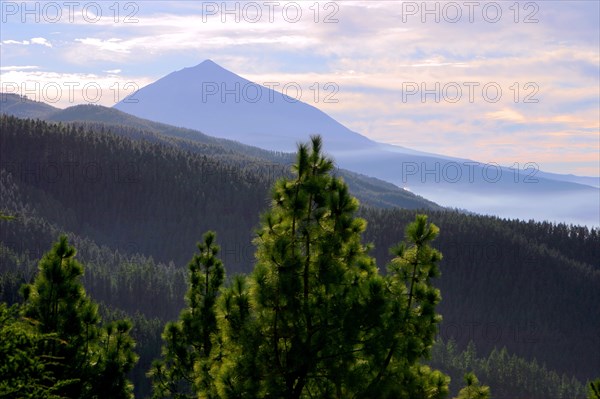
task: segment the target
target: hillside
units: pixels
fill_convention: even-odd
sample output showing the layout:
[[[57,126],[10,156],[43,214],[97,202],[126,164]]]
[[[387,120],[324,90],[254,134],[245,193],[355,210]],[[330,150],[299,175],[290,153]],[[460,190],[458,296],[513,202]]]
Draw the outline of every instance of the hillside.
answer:
[[[11,94],[11,107],[6,114],[15,116],[23,109],[37,109],[36,118],[58,122],[77,122],[99,130],[109,131],[129,138],[170,144],[186,150],[202,154],[220,155],[222,161],[237,164],[242,164],[247,168],[257,167],[267,174],[272,181],[281,175],[293,161],[293,154],[269,151],[242,144],[235,141],[211,137],[194,130],[180,128],[139,118],[114,109],[93,105],[80,105],[61,110],[54,109],[49,114],[38,104]],[[419,196],[381,180],[338,168],[337,173],[344,177],[356,196],[365,204],[381,207],[401,207],[411,209],[441,209],[440,206]]]
[[[223,257],[229,275],[247,271],[253,266],[253,247],[250,243],[259,214],[268,204],[267,194],[272,181],[255,163],[246,168],[223,160],[220,155],[202,154],[157,141],[137,140],[98,130],[86,130],[80,126],[52,124],[2,117],[0,143],[3,171],[2,174],[1,210],[17,215],[21,221],[12,225],[2,222],[2,242],[16,260],[26,256],[33,260],[46,250],[56,235],[47,231],[68,231],[128,255],[137,253],[155,260],[147,264],[145,273],[150,273],[152,262],[174,263],[166,272],[164,279],[171,281],[168,270],[182,267],[190,259],[195,243],[208,228],[218,231]],[[484,354],[504,346],[512,353],[547,364],[549,368],[585,379],[593,376],[600,366],[597,354],[588,349],[599,345],[600,320],[593,316],[600,301],[599,232],[585,227],[511,221],[454,212],[428,211],[432,221],[440,226],[442,234],[436,245],[444,255],[441,278],[438,283],[443,295],[440,310],[444,318],[442,339],[454,338],[463,348],[471,339]],[[363,208],[361,213],[369,221],[365,240],[375,243],[374,254],[383,265],[389,256],[385,249],[402,238],[404,225],[415,216],[412,210]],[[135,279],[129,284],[131,296],[115,296],[115,304],[130,311],[148,309],[139,299],[160,288],[164,282],[148,283],[145,276]],[[153,310],[150,306],[149,316],[174,317],[175,305],[165,303]],[[182,297],[182,290],[172,285],[166,298]],[[112,284],[99,289],[105,299]],[[113,284],[122,277],[112,277]]]
[[[163,322],[173,319],[183,304],[181,293],[185,288],[183,268],[156,263],[150,258],[137,255],[127,255],[127,251],[136,250],[131,246],[120,247],[116,250],[98,246],[91,240],[69,232],[70,241],[78,248],[78,257],[86,266],[84,285],[93,298],[101,302],[104,318],[108,320],[131,317],[134,323],[133,335],[137,343],[136,352],[142,357],[131,375],[136,387],[136,397],[148,396],[150,387],[145,375],[150,366],[150,362],[159,355]],[[463,374],[472,366],[482,381],[493,386],[495,398],[528,399],[543,399],[564,397],[583,398],[585,390],[581,382],[540,366],[537,362],[507,355],[507,351],[493,351],[488,358],[478,358],[472,344],[462,353],[452,340],[446,345],[440,340],[434,347],[431,363],[452,376],[452,390],[456,393]],[[0,222],[4,233],[0,242],[0,300],[12,303],[20,301],[19,288],[22,283],[30,281],[37,270],[36,258],[40,257],[61,230],[55,225],[36,216],[32,209],[21,208],[12,212],[20,215],[8,224]],[[0,192],[6,195],[10,191],[14,206],[23,205],[19,190],[5,173],[0,173]]]
[[[60,111],[59,109],[45,103],[31,100],[26,97],[22,97],[18,95],[9,93],[0,93],[0,114],[7,114],[22,118],[42,118],[54,112]]]

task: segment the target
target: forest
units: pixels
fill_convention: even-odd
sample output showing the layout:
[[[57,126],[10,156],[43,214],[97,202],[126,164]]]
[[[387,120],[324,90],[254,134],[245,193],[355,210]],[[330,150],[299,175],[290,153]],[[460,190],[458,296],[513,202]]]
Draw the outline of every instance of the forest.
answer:
[[[295,161],[288,156],[180,137],[134,127],[97,122],[61,123],[1,116],[0,212],[7,216],[0,221],[0,289],[2,332],[0,394],[35,397],[299,397],[474,397],[475,393],[496,398],[594,398],[593,380],[600,369],[600,320],[597,309],[600,298],[600,235],[597,229],[580,226],[502,219],[450,210],[340,170],[322,154],[320,141],[300,147]],[[65,304],[47,290],[51,279],[62,273],[63,292],[78,300]],[[57,305],[53,312],[43,308],[54,300]]]

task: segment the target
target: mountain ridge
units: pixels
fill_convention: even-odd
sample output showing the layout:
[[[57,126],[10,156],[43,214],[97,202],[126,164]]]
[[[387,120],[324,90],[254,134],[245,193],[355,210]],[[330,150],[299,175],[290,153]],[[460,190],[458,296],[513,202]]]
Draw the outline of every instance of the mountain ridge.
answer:
[[[195,152],[206,153],[221,153],[227,160],[233,156],[229,153],[239,153],[250,158],[244,162],[254,164],[256,168],[265,163],[270,165],[270,174],[276,173],[274,168],[280,169],[277,165],[290,165],[293,161],[293,154],[278,153],[245,145],[235,141],[208,136],[198,131],[172,126],[135,117],[118,110],[97,105],[76,105],[63,110],[57,109],[50,113],[38,115],[41,119],[51,122],[81,123],[85,128],[87,124],[92,124],[95,129],[113,130],[118,133],[122,126],[140,130],[128,132],[126,136],[131,138],[151,140]],[[354,194],[364,203],[372,206],[388,208],[397,206],[409,209],[443,209],[438,204],[384,181],[358,173],[337,168],[337,172],[346,180]],[[281,175],[280,170],[270,178],[275,178]],[[204,147],[198,147],[197,144],[211,147],[209,151]]]
[[[40,101],[34,101],[12,93],[0,93],[0,113],[20,117],[25,117],[36,118],[55,121],[61,121],[66,112],[72,111],[84,106],[107,108],[93,104],[80,104],[61,109]],[[572,174],[572,173],[565,174],[537,171],[545,178],[586,185],[595,188],[600,187],[600,176],[589,176]],[[392,151],[400,151],[413,154],[436,156],[440,156],[454,161],[467,162],[471,162],[470,159],[430,153],[412,149],[396,145],[381,143],[376,143]],[[147,127],[147,121],[164,125],[169,125],[159,122],[152,121],[148,119],[139,118],[134,115],[119,111],[131,118],[135,118],[139,120],[138,127],[142,128]],[[191,129],[187,129],[211,138],[217,141],[224,140],[230,143],[237,141],[207,135],[199,130]],[[114,118],[107,122],[115,123]],[[133,125],[129,119],[127,125]],[[170,127],[178,128],[175,124]],[[74,121],[77,119],[69,119],[69,121]],[[182,68],[189,69],[194,67]]]

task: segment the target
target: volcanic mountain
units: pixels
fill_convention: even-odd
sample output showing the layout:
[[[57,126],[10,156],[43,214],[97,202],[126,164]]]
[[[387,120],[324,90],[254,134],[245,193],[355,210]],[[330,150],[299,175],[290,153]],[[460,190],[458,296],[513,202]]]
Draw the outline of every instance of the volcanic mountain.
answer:
[[[116,104],[115,108],[138,117],[172,125],[198,130],[206,134],[238,141],[242,143],[277,151],[294,151],[297,143],[306,141],[311,134],[319,134],[323,136],[327,152],[333,156],[340,167],[382,179],[411,190],[442,205],[466,209],[476,212],[514,218],[560,221],[600,226],[600,194],[598,179],[546,173],[532,168],[519,171],[473,161],[417,151],[402,147],[379,143],[349,129],[317,108],[272,89],[250,81],[207,60],[198,65],[173,72],[140,90]]]

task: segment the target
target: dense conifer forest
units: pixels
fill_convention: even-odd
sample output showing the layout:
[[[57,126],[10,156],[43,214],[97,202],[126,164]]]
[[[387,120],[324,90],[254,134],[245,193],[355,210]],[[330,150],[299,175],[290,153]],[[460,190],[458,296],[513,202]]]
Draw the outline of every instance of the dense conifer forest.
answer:
[[[355,303],[334,303],[332,297],[352,301],[352,295],[324,295],[339,285],[316,291],[313,297],[340,309],[351,308],[364,317],[390,298],[374,295],[381,284],[392,286],[406,276],[406,269],[385,266],[410,263],[411,249],[422,245],[444,256],[418,265],[429,274],[419,283],[426,300],[421,308],[402,302],[376,313],[394,320],[414,320],[415,353],[399,344],[411,334],[382,317],[382,321],[352,320],[356,326],[379,325],[379,331],[339,330],[364,343],[373,364],[386,364],[387,353],[396,353],[388,372],[362,368],[351,355],[338,361],[339,376],[331,374],[333,363],[311,359],[295,360],[276,377],[266,377],[265,365],[274,363],[267,355],[234,367],[231,361],[244,361],[235,351],[263,353],[250,321],[234,326],[206,319],[191,330],[185,326],[195,307],[207,313],[190,293],[199,286],[197,271],[223,263],[223,282],[211,288],[221,307],[215,314],[241,317],[239,300],[247,297],[242,285],[261,286],[261,281],[277,281],[294,288],[299,282],[272,275],[278,245],[268,220],[291,217],[272,194],[288,193],[278,178],[292,179],[300,173],[289,169],[294,157],[232,145],[165,135],[164,131],[96,122],[56,123],[1,116],[0,151],[0,212],[11,217],[0,220],[0,280],[2,359],[9,354],[27,370],[21,381],[5,367],[0,367],[1,379],[15,384],[0,389],[29,389],[30,397],[91,396],[110,385],[114,397],[151,397],[166,396],[157,386],[158,378],[181,379],[185,369],[196,374],[184,389],[209,392],[205,397],[235,397],[242,390],[263,398],[265,390],[279,393],[279,397],[308,397],[310,391],[318,397],[348,397],[352,388],[366,397],[416,397],[394,391],[394,379],[416,381],[435,388],[429,397],[444,397],[447,383],[453,396],[489,389],[493,398],[582,398],[591,395],[589,383],[600,371],[600,319],[597,312],[600,301],[600,231],[580,226],[501,219],[446,210],[430,202],[372,180],[327,165],[317,177],[306,178],[306,203],[337,204],[341,198],[357,197],[362,206],[347,205],[340,214],[365,219],[365,228],[357,226],[345,243],[328,242],[326,233],[334,210],[304,214],[298,219],[310,221],[302,239],[325,245],[318,252],[350,250],[327,255],[364,267],[353,271],[364,282]],[[47,284],[44,273],[56,258],[67,259],[74,273],[65,278],[86,312],[58,313],[80,326],[92,326],[81,341],[82,330],[71,331],[58,321],[41,321],[40,299]],[[206,333],[214,344],[194,343],[200,336],[186,336],[195,350],[174,375],[172,367],[162,374],[152,362],[163,354],[162,364],[175,365],[168,357],[169,350],[177,351],[168,335],[202,330],[210,325],[217,326]],[[83,366],[89,361],[88,352],[114,377],[112,386],[85,367],[74,370],[61,362],[43,365],[48,356],[77,358]],[[273,324],[272,286],[266,284],[262,296],[251,290],[248,296],[265,308],[251,320]],[[291,321],[307,319],[309,303],[289,303],[290,313],[279,320],[298,336],[307,333]],[[404,233],[408,226],[439,227],[439,235],[431,242]],[[223,366],[215,369],[205,359],[222,347]],[[244,370],[238,379],[255,381],[254,386],[237,386],[230,370]],[[281,342],[278,356],[295,359],[298,355]],[[63,352],[56,352],[56,339],[71,343]],[[227,311],[222,306],[227,297],[238,303]],[[271,248],[257,242],[272,233]],[[216,242],[202,236],[205,231],[216,231]],[[319,194],[338,191],[336,200]],[[305,247],[298,247],[297,255],[312,253]],[[394,246],[406,239],[408,251]],[[343,314],[331,311],[343,326]],[[394,306],[405,311],[392,318]],[[50,390],[53,381],[63,381],[63,385]],[[10,347],[9,336],[21,337]],[[342,179],[351,190],[344,194]],[[310,379],[321,372],[323,380]],[[295,371],[291,364],[304,365]]]

